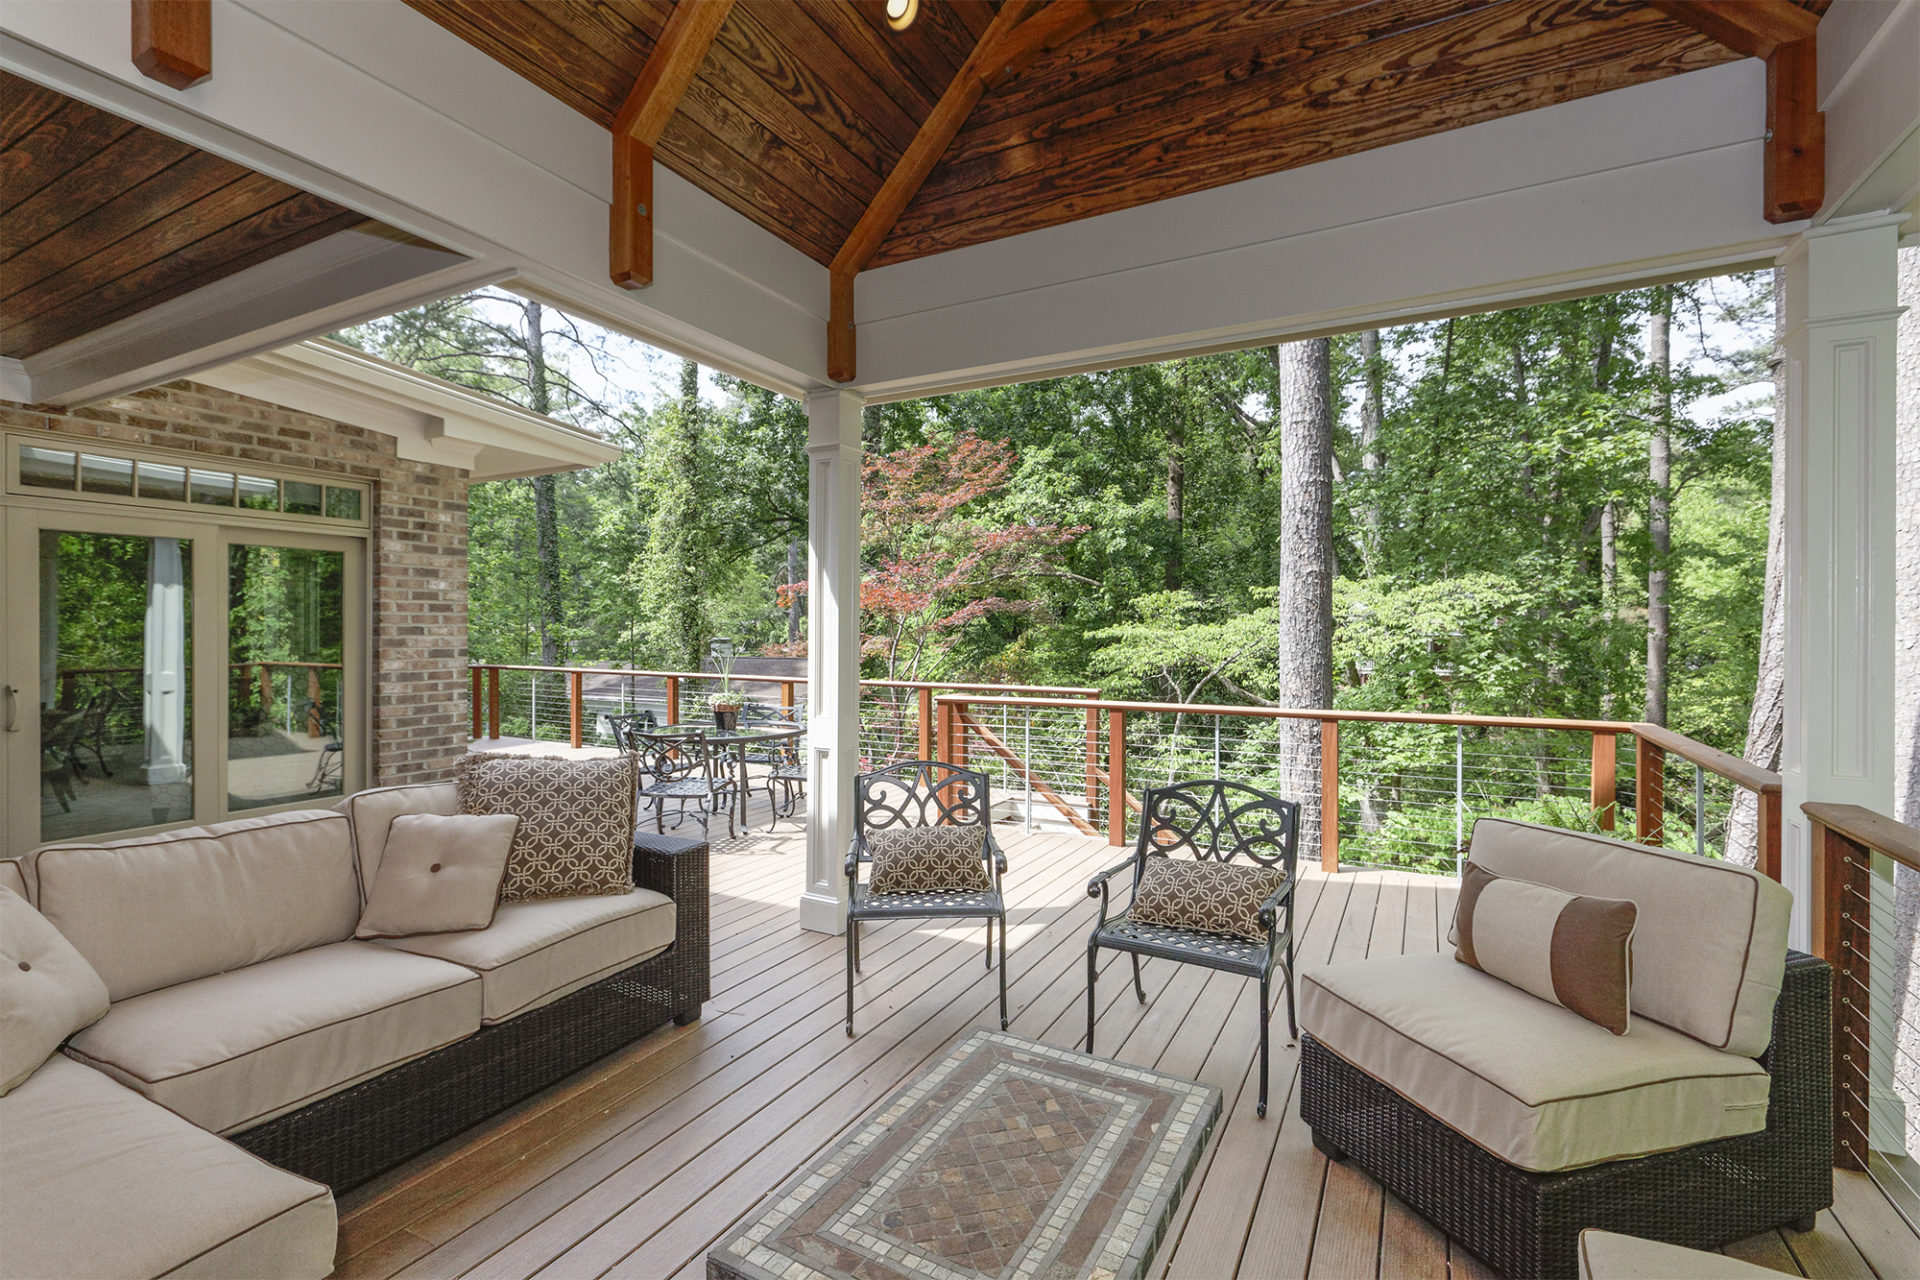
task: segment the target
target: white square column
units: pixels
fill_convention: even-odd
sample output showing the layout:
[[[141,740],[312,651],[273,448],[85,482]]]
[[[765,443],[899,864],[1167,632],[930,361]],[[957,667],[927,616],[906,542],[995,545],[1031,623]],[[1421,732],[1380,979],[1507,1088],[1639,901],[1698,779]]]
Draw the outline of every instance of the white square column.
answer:
[[[803,929],[836,934],[844,931],[847,894],[844,861],[854,833],[854,780],[859,768],[860,537],[862,397],[842,390],[822,389],[808,395],[809,438],[808,633],[808,799],[806,882],[798,913]]]
[[[1781,258],[1786,290],[1786,672],[1783,752],[1783,879],[1794,896],[1791,945],[1810,946],[1811,861],[1810,826],[1800,807],[1806,801],[1857,804],[1891,816],[1894,796],[1895,419],[1896,257],[1900,214],[1835,220],[1806,232]]]

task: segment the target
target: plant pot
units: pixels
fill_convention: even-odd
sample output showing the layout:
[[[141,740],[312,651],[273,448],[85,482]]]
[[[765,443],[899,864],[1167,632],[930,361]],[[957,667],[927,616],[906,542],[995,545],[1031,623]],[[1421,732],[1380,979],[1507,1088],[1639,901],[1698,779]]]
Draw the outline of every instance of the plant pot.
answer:
[[[722,710],[716,709],[712,713],[716,729],[725,732],[731,732],[737,728],[740,713],[739,709],[731,710]]]

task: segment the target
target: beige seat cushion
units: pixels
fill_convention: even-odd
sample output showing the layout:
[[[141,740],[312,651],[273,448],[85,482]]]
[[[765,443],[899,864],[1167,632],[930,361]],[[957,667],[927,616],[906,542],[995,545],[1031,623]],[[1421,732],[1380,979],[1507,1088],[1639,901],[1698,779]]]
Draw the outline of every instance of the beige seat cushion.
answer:
[[[0,1096],[27,1079],[72,1033],[97,1021],[109,1011],[105,984],[74,948],[18,894],[0,886]]]
[[[540,1006],[663,950],[675,938],[675,909],[672,900],[652,890],[634,889],[629,894],[501,903],[489,928],[473,932],[382,940],[378,945],[453,962],[479,973],[484,987],[484,1021],[494,1023]]]
[[[330,810],[309,810],[234,821],[105,844],[48,846],[33,855],[34,904],[97,970],[115,1001],[349,938],[361,914],[348,821]]]
[[[17,859],[0,859],[0,886],[8,889],[23,899],[31,900],[23,860]]]
[[[57,1055],[0,1103],[0,1275],[12,1280],[61,1276],[106,1280],[148,1280],[152,1277],[247,1277],[262,1280],[317,1280],[333,1268],[338,1220],[330,1189],[269,1165],[85,1067]]]
[[[1777,1280],[1781,1273],[1731,1257],[1589,1228],[1580,1233],[1578,1255],[1580,1280]]]
[[[1783,980],[1791,893],[1755,871],[1724,862],[1603,837],[1501,819],[1481,819],[1474,825],[1470,859],[1490,872],[1585,896],[1632,900],[1638,909],[1632,948],[1631,1012],[1685,1032],[1711,1046],[1752,1058],[1764,1052],[1770,1040],[1773,1012]]]
[[[397,953],[371,943],[344,941],[114,1003],[106,1017],[71,1040],[67,1052],[203,1127],[222,1133],[240,1131],[469,1035],[480,1025],[481,983],[473,972],[420,956]]]
[[[346,797],[334,807],[350,821],[363,898],[375,882],[393,821],[398,817],[417,814],[452,815],[461,813],[456,784],[446,783],[414,784],[365,790]]]
[[[1754,1060],[1712,1049],[1659,1024],[1636,1019],[1631,1034],[1620,1036],[1445,955],[1414,955],[1341,963],[1301,974],[1300,1022],[1322,1045],[1502,1159],[1533,1172],[1568,1169],[1757,1131],[1765,1127],[1770,1079]]]

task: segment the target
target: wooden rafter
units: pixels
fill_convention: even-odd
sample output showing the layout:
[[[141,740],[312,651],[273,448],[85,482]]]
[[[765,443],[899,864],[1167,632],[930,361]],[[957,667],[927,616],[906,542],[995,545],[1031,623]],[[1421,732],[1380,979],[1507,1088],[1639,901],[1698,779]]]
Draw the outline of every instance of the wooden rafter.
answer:
[[[134,63],[144,75],[181,91],[207,78],[211,73],[211,0],[131,0],[131,52]]]
[[[1817,73],[1817,15],[1786,0],[1650,0],[1652,7],[1735,52],[1765,59],[1767,66],[1766,139],[1764,157],[1764,217],[1775,223],[1811,217],[1824,203],[1824,115],[1818,108]]]
[[[610,277],[617,284],[632,289],[650,285],[653,275],[653,148],[687,90],[732,7],[733,0],[679,0],[617,116],[612,129],[613,159],[613,192],[610,210]]]
[[[870,262],[988,88],[1010,77],[1045,51],[1055,47],[1097,23],[1111,6],[1092,0],[1007,0],[930,112],[845,241],[830,267],[829,378],[844,383],[856,376],[856,353],[853,317],[854,279]]]

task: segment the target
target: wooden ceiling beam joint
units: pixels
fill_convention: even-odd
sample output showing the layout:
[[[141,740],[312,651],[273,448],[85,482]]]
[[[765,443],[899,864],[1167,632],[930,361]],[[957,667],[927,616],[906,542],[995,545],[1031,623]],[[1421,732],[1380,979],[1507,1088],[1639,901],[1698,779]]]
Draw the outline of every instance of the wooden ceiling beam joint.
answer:
[[[651,284],[653,276],[653,151],[731,10],[734,0],[679,0],[612,126],[612,199],[610,207],[609,248],[609,277],[622,288],[637,289]]]
[[[1787,0],[1648,0],[1652,8],[1718,42],[1725,47],[1744,56],[1768,58],[1778,46],[1813,38],[1819,20],[1818,15]]]
[[[145,76],[182,91],[208,78],[211,73],[211,43],[212,21],[210,0],[131,0],[131,60]]]

